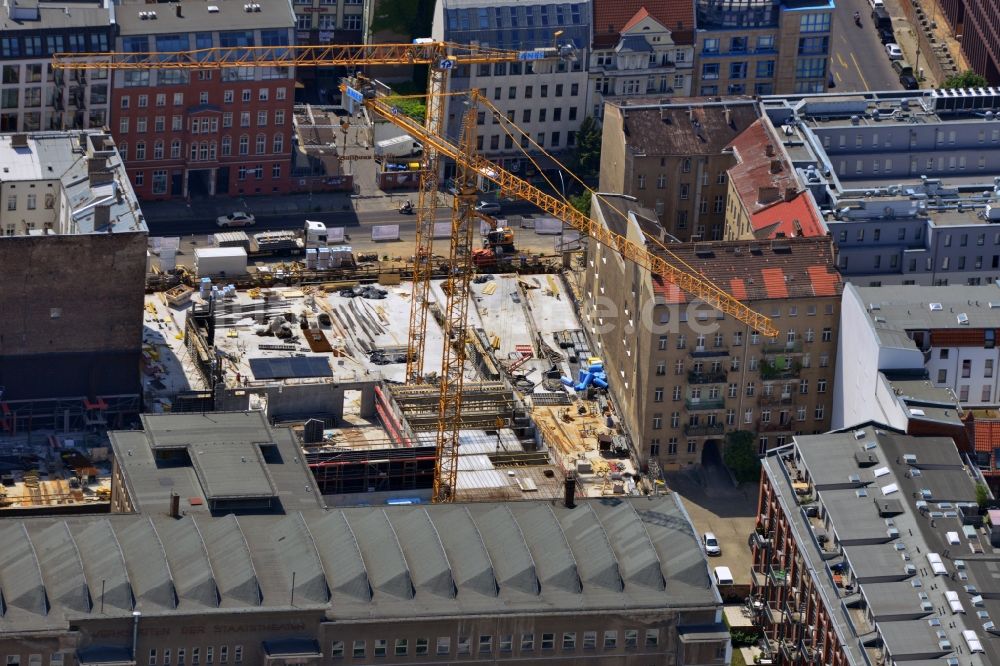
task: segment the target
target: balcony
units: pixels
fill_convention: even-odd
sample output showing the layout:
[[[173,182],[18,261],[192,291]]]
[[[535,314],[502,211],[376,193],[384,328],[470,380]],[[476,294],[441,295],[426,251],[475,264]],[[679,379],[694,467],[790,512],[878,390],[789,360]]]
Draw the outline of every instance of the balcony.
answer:
[[[727,348],[708,348],[704,346],[696,346],[689,348],[689,356],[696,358],[727,357],[731,354]]]
[[[789,406],[794,404],[794,394],[788,393],[773,392],[769,394],[765,393],[761,393],[757,402],[761,405],[774,406]]]
[[[724,434],[725,428],[723,424],[720,424],[710,424],[688,425],[684,426],[684,432],[686,436],[715,436]]]
[[[763,346],[764,354],[779,354],[802,353],[803,349],[803,343],[801,339],[797,339],[791,342],[783,341],[767,343]]]
[[[771,585],[778,587],[783,587],[787,585],[788,581],[788,573],[785,569],[776,567],[772,565],[768,569],[767,576]]]
[[[728,374],[723,370],[716,371],[711,371],[697,372],[692,370],[688,372],[688,382],[691,384],[707,384],[726,383]]]
[[[721,409],[724,405],[724,398],[686,398],[685,401],[686,408],[690,411]]]
[[[794,429],[794,423],[790,418],[783,422],[776,419],[767,422],[760,420],[757,421],[756,431],[759,433],[764,432],[792,432]]]
[[[772,362],[763,361],[760,365],[760,372],[762,380],[766,381],[770,380],[791,379],[795,379],[799,378],[802,367],[801,363],[795,362],[787,366],[784,359],[779,357]]]

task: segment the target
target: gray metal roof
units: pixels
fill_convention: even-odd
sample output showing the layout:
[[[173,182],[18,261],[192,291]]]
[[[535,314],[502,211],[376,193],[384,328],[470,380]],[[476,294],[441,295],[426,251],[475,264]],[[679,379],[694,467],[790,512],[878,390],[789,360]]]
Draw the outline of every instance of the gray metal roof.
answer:
[[[715,607],[716,599],[700,547],[676,497],[581,500],[573,510],[551,502],[430,506],[366,507],[243,516],[190,515],[176,520],[163,511],[148,514],[0,519],[0,583],[8,609],[0,618],[0,633],[68,626],[70,619],[98,615],[127,616],[136,608],[146,615],[175,614],[196,615],[220,608],[239,610],[298,607],[322,610],[332,619],[536,612],[540,609],[563,610],[686,607]]]
[[[857,290],[859,300],[866,305],[875,305],[877,309],[869,311],[868,316],[873,326],[875,317],[885,321],[881,328],[901,330],[922,330],[960,328],[971,329],[1000,327],[1000,288],[995,284],[977,286],[957,285],[942,286],[895,285],[890,288],[870,287],[851,287]],[[958,314],[966,314],[969,322],[963,325],[958,318]],[[941,305],[940,309],[931,309],[931,303]]]
[[[152,34],[185,33],[200,31],[256,30],[271,28],[292,28],[295,23],[295,17],[289,1],[255,2],[257,11],[248,12],[243,8],[247,4],[241,0],[214,0],[210,3],[187,1],[168,4],[151,4],[138,0],[126,0],[116,5],[115,18],[121,36]],[[143,18],[139,12],[155,11],[156,15],[153,19]],[[180,17],[175,10],[175,5],[181,8]],[[209,12],[209,6],[218,8]]]
[[[258,445],[241,443],[224,443],[213,442],[194,444],[187,449],[202,489],[207,499],[238,498],[268,498],[277,496],[277,492],[272,483]]]

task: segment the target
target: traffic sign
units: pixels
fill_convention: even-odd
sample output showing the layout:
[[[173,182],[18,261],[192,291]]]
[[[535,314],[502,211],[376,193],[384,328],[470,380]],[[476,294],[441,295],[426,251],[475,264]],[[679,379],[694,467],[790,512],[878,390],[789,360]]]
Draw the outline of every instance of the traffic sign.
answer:
[[[438,69],[443,70],[450,70],[454,68],[454,61],[446,58],[439,61],[438,65]]]
[[[360,103],[363,103],[363,95],[359,91],[348,86],[346,89],[346,93],[349,99],[351,99]]]
[[[545,56],[545,53],[541,51],[526,51],[518,53],[518,59],[524,61],[542,60]]]

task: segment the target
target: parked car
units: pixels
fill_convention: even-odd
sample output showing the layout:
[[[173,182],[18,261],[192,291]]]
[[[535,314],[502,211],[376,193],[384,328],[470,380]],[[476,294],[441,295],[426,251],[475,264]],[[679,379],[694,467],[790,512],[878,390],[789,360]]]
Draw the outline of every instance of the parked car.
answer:
[[[879,36],[880,40],[883,45],[891,43],[895,43],[895,36],[894,31],[890,28],[879,28]]]
[[[903,54],[900,47],[897,43],[887,43],[885,47],[886,52],[890,59],[891,60],[898,60],[903,58]]]
[[[713,573],[717,586],[729,586],[734,585],[735,582],[731,570],[727,567],[724,566],[714,567]]]
[[[919,83],[915,76],[911,74],[902,74],[898,77],[900,82],[906,90],[917,90],[919,87]]]
[[[493,202],[481,202],[476,205],[476,211],[486,215],[494,216],[500,214],[501,210],[500,204]]]
[[[719,556],[722,554],[721,547],[714,533],[710,532],[705,532],[702,539],[705,551],[708,556]]]
[[[869,0],[869,3],[872,9],[879,8],[884,8],[884,0]]]
[[[228,215],[216,218],[218,227],[232,227],[253,226],[255,223],[255,218],[252,214],[240,211],[236,211]]]

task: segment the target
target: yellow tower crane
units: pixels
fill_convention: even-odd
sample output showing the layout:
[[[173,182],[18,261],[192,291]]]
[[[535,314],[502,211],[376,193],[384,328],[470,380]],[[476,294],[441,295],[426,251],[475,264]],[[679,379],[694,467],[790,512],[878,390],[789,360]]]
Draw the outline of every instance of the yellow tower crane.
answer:
[[[479,179],[487,179],[498,185],[503,193],[531,203],[598,242],[766,336],[774,337],[779,333],[769,319],[751,309],[687,267],[677,267],[663,257],[589,219],[565,201],[549,195],[475,153],[475,105],[478,93],[471,93],[473,102],[463,116],[461,137],[457,145],[444,137],[444,114],[448,75],[455,67],[473,64],[549,60],[572,57],[572,48],[556,47],[531,51],[511,51],[416,39],[413,44],[344,45],[212,48],[186,52],[67,54],[53,56],[54,69],[219,69],[241,67],[347,66],[357,68],[374,65],[429,65],[426,118],[423,124],[398,112],[384,97],[344,85],[345,95],[406,131],[424,144],[424,168],[421,175],[417,215],[417,232],[406,378],[408,382],[421,382],[425,346],[431,270],[434,211],[437,207],[439,160],[442,156],[455,160],[457,194],[454,198],[448,259],[443,355],[439,397],[437,445],[433,501],[447,502],[455,499],[458,467],[458,440],[467,333],[468,296],[472,272],[473,222],[479,218],[474,209]]]

